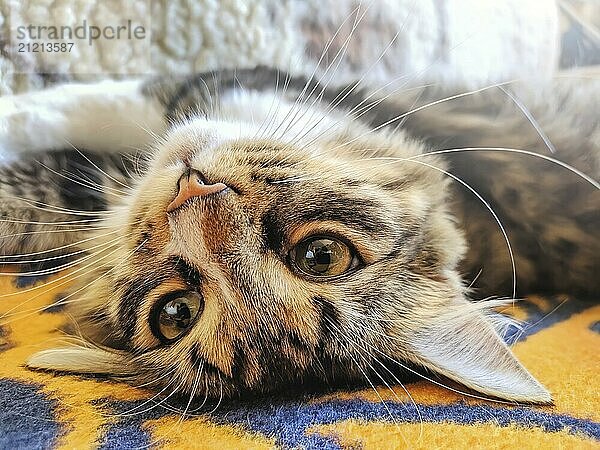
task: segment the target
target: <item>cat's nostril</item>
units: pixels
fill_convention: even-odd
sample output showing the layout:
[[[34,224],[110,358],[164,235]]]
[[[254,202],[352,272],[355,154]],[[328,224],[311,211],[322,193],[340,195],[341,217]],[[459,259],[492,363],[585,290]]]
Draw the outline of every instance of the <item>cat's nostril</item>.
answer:
[[[171,203],[167,207],[167,212],[170,212],[178,208],[191,198],[207,196],[221,192],[228,187],[223,183],[206,184],[201,173],[194,169],[189,169],[178,179],[178,193]]]

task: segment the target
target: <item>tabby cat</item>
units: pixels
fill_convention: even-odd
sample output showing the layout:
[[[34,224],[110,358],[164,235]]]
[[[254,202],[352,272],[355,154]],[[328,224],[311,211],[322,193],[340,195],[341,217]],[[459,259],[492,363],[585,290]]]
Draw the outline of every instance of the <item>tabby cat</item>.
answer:
[[[100,374],[190,396],[232,396],[263,393],[309,382],[325,385],[397,378],[405,370],[436,381],[438,374],[487,396],[510,401],[549,403],[552,396],[514,357],[500,335],[508,322],[491,309],[513,302],[513,296],[542,291],[598,294],[600,199],[596,180],[600,170],[598,99],[557,86],[532,109],[535,123],[499,89],[441,98],[436,91],[387,93],[352,86],[331,88],[266,67],[233,71],[223,70],[188,77],[62,85],[37,93],[0,98],[0,150],[5,160],[0,167],[0,254],[4,262],[22,263],[25,274],[37,275],[68,267],[75,282],[62,299],[73,319],[71,330],[75,344],[32,355],[27,364],[33,369]],[[469,300],[494,295],[488,302]]]

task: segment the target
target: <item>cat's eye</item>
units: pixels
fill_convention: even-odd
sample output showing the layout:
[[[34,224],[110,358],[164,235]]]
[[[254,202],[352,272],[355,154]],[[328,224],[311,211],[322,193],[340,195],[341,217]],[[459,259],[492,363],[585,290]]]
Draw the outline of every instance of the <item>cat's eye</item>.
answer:
[[[290,251],[289,258],[292,267],[303,274],[313,277],[333,277],[341,275],[360,265],[355,251],[348,244],[337,238],[329,236],[312,236],[300,242]]]
[[[177,292],[164,297],[157,304],[153,311],[151,319],[151,327],[153,332],[161,341],[169,343],[174,341],[183,336],[193,323],[203,308],[203,301],[201,296],[195,292]]]

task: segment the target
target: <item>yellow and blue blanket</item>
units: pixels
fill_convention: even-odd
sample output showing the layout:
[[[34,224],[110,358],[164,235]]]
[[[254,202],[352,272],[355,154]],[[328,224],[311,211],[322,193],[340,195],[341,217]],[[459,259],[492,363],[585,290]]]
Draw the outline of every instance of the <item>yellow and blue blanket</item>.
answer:
[[[202,413],[192,412],[183,419],[177,409],[152,398],[155,393],[106,380],[28,371],[23,364],[33,352],[54,346],[64,338],[58,328],[69,318],[60,307],[44,308],[55,302],[66,280],[57,275],[53,280],[33,284],[29,278],[0,276],[0,314],[3,318],[0,333],[0,449],[79,448],[121,449],[126,448],[321,448],[328,449],[351,448],[380,449],[403,448],[501,448],[511,449],[600,448],[600,392],[597,381],[600,364],[600,305],[566,297],[530,298],[514,307],[513,315],[527,322],[525,329],[510,336],[516,354],[537,378],[552,391],[556,404],[546,407],[510,406],[468,398],[427,382],[415,380],[404,385],[411,397],[399,386],[392,391],[386,387],[333,393],[307,399],[268,398],[249,403],[222,403],[213,411],[205,406]]]

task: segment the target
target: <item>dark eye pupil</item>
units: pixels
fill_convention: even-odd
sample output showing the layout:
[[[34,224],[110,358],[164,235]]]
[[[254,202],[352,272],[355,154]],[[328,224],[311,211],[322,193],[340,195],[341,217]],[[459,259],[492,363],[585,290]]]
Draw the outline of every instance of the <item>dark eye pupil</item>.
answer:
[[[190,322],[192,318],[190,309],[187,304],[182,302],[177,301],[173,301],[166,304],[163,310],[164,314],[161,315],[161,323],[165,324],[174,325],[180,328],[184,329],[188,327]]]
[[[183,335],[186,330],[192,326],[193,322],[203,308],[203,304],[201,296],[194,292],[184,294],[184,296],[176,297],[162,305],[156,312],[157,313],[154,317],[154,329],[157,337],[171,341]]]
[[[331,247],[332,241],[322,240],[316,240],[308,244],[305,256],[306,263],[314,272],[323,273],[327,272],[331,265],[334,257],[333,251]]]

